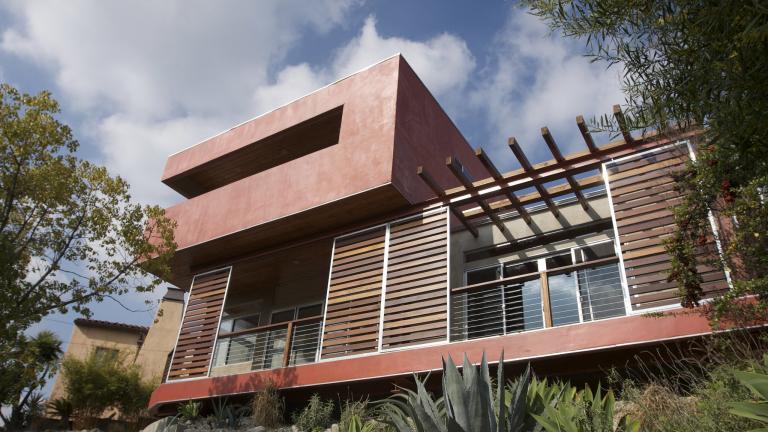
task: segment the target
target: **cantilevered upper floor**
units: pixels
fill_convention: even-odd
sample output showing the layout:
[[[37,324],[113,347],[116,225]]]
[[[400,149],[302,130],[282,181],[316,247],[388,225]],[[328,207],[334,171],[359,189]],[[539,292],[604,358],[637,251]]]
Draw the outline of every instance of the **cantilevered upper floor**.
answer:
[[[179,248],[174,268],[174,283],[187,287],[194,269],[223,258],[236,256],[320,232],[336,229],[416,204],[432,197],[432,192],[417,176],[416,167],[422,165],[437,171],[446,152],[471,161],[472,149],[452,122],[403,58],[397,55],[173,155],[167,161],[162,181],[186,197],[184,201],[167,209],[168,215],[178,221],[176,238]],[[470,173],[480,174],[482,166],[473,160],[465,167]],[[458,185],[446,172],[435,175],[444,183]]]

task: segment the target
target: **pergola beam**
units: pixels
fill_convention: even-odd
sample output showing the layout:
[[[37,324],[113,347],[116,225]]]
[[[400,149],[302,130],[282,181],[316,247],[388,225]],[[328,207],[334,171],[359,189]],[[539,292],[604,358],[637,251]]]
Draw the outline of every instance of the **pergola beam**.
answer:
[[[445,192],[437,183],[431,175],[425,170],[423,166],[419,166],[417,169],[417,174],[432,191],[440,198],[446,198]],[[449,208],[451,212],[459,221],[475,238],[478,237],[478,230],[469,222],[461,211],[457,207],[449,205]]]
[[[624,141],[631,144],[634,140],[628,128],[627,122],[625,117],[621,109],[620,105],[613,105],[613,114],[617,122],[623,137]]]
[[[537,177],[535,173],[533,173],[534,170],[523,150],[515,138],[511,137],[508,142],[508,144],[524,171],[533,179]],[[536,188],[545,204],[553,215],[557,218],[560,218],[560,213],[557,207],[549,196],[544,186],[540,182],[535,182],[531,185]]]
[[[594,142],[594,141],[587,127],[583,116],[580,115],[576,117],[576,123],[586,145],[591,153],[594,153],[598,151],[598,149]]]
[[[564,163],[564,158],[548,128],[544,126],[541,130],[541,134],[554,158],[559,163]],[[589,204],[581,191],[572,175],[565,175],[566,180],[571,187],[574,194],[584,210],[589,210]]]
[[[482,197],[478,197],[477,202],[484,213],[510,242],[514,241],[514,239],[498,216],[485,201]],[[460,161],[455,157],[446,157],[446,165],[453,175],[466,187],[472,187],[472,182],[469,178]]]
[[[481,163],[496,181],[503,182],[503,177],[491,160],[488,155],[484,152],[482,148],[478,147],[475,152],[476,156]],[[514,208],[527,224],[531,225],[532,220],[528,212],[513,192],[507,192],[505,195]]]

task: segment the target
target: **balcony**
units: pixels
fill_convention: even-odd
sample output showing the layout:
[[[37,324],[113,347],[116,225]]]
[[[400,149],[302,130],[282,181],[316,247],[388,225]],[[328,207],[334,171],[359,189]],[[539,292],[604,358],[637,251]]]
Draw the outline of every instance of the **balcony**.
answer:
[[[467,279],[472,284],[451,289],[451,341],[459,341],[579,323],[627,315],[618,258],[613,251],[613,244],[608,242],[592,246],[572,249],[570,253],[561,254],[522,263],[506,264],[468,272]]]
[[[212,371],[212,375],[223,375],[292,366],[315,362],[319,344],[322,325],[322,315],[316,315],[273,324],[234,331],[220,333],[215,350]]]

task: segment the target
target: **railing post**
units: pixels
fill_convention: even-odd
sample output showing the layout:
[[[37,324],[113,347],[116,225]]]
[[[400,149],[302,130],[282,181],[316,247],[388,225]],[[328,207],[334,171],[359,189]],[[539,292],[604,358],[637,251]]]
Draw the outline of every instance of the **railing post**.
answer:
[[[549,328],[553,326],[552,319],[552,313],[550,297],[547,274],[546,272],[541,272],[540,275],[541,294],[543,311],[544,317],[544,327]]]
[[[285,341],[285,345],[283,355],[283,367],[288,367],[290,360],[291,347],[292,341],[293,325],[293,321],[289,321],[287,325],[287,332]]]

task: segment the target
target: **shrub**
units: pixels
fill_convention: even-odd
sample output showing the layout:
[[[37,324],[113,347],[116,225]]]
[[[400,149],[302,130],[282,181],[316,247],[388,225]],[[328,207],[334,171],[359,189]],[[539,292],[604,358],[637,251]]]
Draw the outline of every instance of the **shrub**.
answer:
[[[732,413],[741,417],[752,419],[763,423],[763,425],[768,426],[768,374],[746,371],[740,371],[735,374],[741,383],[752,391],[758,402],[747,402],[731,403]],[[765,354],[763,364],[766,370],[768,368],[768,354]]]
[[[279,426],[282,423],[284,414],[284,400],[280,396],[277,388],[274,384],[269,382],[264,389],[255,394],[251,404],[251,415],[256,424],[270,428]]]
[[[209,423],[215,428],[230,428],[230,429],[238,427],[241,419],[247,415],[249,411],[249,407],[237,407],[229,404],[227,398],[218,398],[212,402],[213,411],[212,415],[208,417]]]
[[[341,432],[345,432],[353,430],[352,423],[356,421],[362,422],[367,416],[367,408],[368,402],[367,398],[362,400],[350,401],[349,400],[345,401],[344,405],[341,409],[339,420],[339,427]]]
[[[83,360],[68,356],[62,363],[62,373],[65,390],[72,405],[74,415],[82,421],[87,421],[86,419],[98,417],[107,409],[118,409],[124,419],[135,422],[144,411],[147,405],[155,384],[143,381],[140,366],[127,363],[124,355],[112,356],[97,355],[94,350]]]
[[[200,415],[202,404],[199,402],[195,402],[190,400],[184,403],[178,405],[178,417],[183,421],[193,421],[197,419]]]
[[[331,426],[333,418],[334,405],[332,400],[323,401],[318,394],[314,394],[310,399],[308,405],[301,411],[293,414],[292,419],[294,423],[301,431],[308,432],[313,432],[319,429],[323,430]]]
[[[68,399],[64,398],[57,398],[59,399],[50,400],[48,404],[50,411],[61,419],[62,426],[69,430],[69,425],[73,412],[73,408],[72,404]]]

